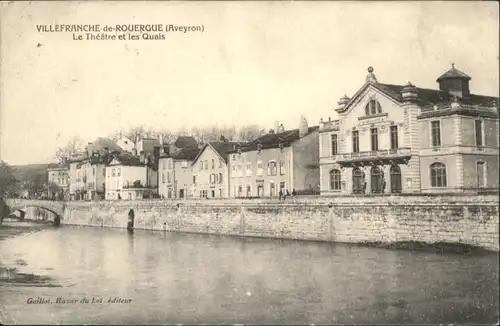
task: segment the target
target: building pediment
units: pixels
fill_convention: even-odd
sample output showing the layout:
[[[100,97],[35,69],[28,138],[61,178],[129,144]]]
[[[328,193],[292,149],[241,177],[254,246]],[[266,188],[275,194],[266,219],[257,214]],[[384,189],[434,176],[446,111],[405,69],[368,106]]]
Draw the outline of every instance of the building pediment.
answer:
[[[340,113],[338,114],[342,116],[350,115],[354,111],[356,111],[361,107],[363,108],[359,115],[365,115],[364,107],[368,104],[370,100],[375,100],[381,102],[389,102],[393,105],[400,106],[400,103],[396,96],[384,91],[381,87],[377,87],[376,84],[370,83],[366,83],[350,100]]]
[[[109,166],[110,164],[110,166],[115,165],[121,165],[122,163],[119,159],[115,158],[110,162]]]

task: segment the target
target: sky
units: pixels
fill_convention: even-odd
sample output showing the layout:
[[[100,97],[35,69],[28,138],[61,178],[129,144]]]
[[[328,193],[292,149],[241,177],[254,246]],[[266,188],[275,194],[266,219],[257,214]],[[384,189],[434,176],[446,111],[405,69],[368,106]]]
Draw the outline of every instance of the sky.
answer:
[[[363,85],[368,67],[372,65],[378,80],[383,83],[404,84],[409,81],[418,87],[437,88],[436,78],[454,66],[471,76],[471,91],[477,94],[499,96],[499,10],[497,2],[264,2],[118,2],[0,2],[0,158],[12,165],[51,162],[57,149],[76,136],[86,141],[137,125],[174,130],[194,126],[259,124],[271,129],[277,119],[288,129],[297,128],[302,114],[307,118],[309,125],[317,125],[320,118],[335,117],[336,102],[345,94],[351,96]],[[105,25],[128,24],[203,25],[203,32],[183,33],[167,33],[165,40],[112,40],[76,41],[71,33],[39,33],[35,25],[96,24]]]

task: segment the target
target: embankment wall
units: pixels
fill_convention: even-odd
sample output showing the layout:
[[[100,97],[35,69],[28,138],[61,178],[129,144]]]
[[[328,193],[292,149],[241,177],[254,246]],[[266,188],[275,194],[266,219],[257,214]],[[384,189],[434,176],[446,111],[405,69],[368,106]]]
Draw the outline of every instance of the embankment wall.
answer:
[[[130,209],[134,210],[134,228],[140,229],[225,235],[248,236],[354,243],[372,242],[389,243],[412,241],[430,243],[458,243],[472,245],[495,251],[499,251],[499,229],[498,196],[419,196],[399,197],[385,196],[379,197],[307,198],[283,202],[272,200],[165,201],[160,200],[75,202],[66,202],[60,224],[126,228]]]

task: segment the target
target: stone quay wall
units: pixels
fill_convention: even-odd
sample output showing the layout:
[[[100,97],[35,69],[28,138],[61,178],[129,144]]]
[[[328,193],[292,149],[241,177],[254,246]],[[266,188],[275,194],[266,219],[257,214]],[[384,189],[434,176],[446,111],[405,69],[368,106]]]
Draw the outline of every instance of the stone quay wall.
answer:
[[[275,199],[237,200],[162,200],[66,202],[60,224],[105,227],[127,228],[129,210],[134,209],[134,228],[138,229],[225,235],[263,237],[349,243],[362,243],[371,242],[387,244],[401,242],[448,243],[472,245],[495,251],[499,251],[499,235],[498,196],[383,196],[375,197],[303,198],[280,202]]]

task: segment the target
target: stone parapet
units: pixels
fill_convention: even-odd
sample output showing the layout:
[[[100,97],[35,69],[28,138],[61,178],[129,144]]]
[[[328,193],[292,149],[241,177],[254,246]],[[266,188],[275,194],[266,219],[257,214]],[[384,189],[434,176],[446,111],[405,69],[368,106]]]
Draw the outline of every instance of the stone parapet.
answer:
[[[229,200],[166,200],[71,202],[65,203],[61,224],[126,228],[130,210],[134,210],[135,219],[134,228],[140,229],[225,235],[263,237],[351,243],[395,243],[399,242],[452,243],[476,246],[495,251],[499,251],[499,237],[498,196],[493,195],[477,196],[420,196],[300,197],[281,202],[275,199]],[[43,207],[41,201],[35,201],[38,207]],[[25,205],[34,204],[26,201]]]

